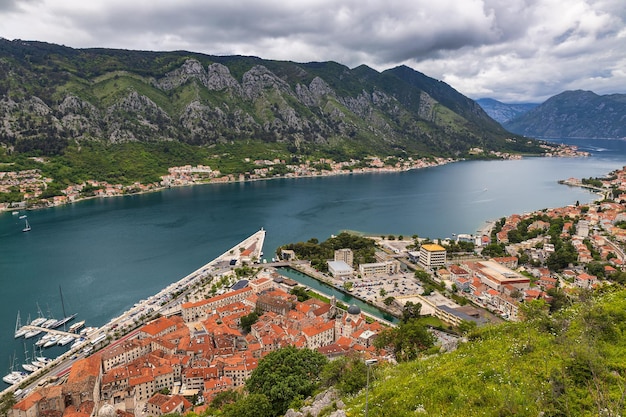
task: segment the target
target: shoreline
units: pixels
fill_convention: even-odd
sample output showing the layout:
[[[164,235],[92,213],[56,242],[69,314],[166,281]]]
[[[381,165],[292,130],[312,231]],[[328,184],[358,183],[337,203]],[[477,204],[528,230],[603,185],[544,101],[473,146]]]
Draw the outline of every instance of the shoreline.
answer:
[[[316,173],[301,175],[284,175],[268,177],[254,178],[240,178],[245,174],[230,174],[221,178],[227,178],[232,175],[232,180],[220,180],[196,181],[177,184],[159,185],[152,183],[147,185],[139,184],[146,187],[152,185],[156,185],[150,189],[129,193],[111,194],[87,196],[78,198],[70,201],[58,203],[52,203],[48,201],[48,205],[38,205],[28,206],[27,202],[23,201],[15,204],[26,205],[26,207],[2,207],[0,204],[0,213],[7,212],[32,211],[70,205],[72,204],[99,198],[127,197],[129,196],[160,192],[172,188],[187,187],[204,185],[243,183],[284,179],[331,177],[346,175],[399,173],[422,169],[437,167],[459,162],[468,161],[465,158],[459,159],[435,157],[433,162],[419,167],[421,160],[415,161],[413,166],[403,167],[376,167],[360,168],[356,170],[343,170],[323,171]],[[563,158],[580,157],[588,157],[588,154],[576,154],[566,153],[554,155],[550,154],[538,155],[521,155],[507,154],[503,157],[495,159],[489,158],[484,158],[480,160],[511,160],[520,159],[524,157],[559,157]],[[240,176],[234,180],[235,175]],[[575,148],[572,152],[578,152]]]
[[[94,199],[105,198],[127,197],[165,191],[166,189],[209,185],[230,184],[287,179],[333,177],[347,175],[378,174],[401,173],[419,169],[423,169],[447,165],[447,164],[460,162],[464,159],[455,160],[448,159],[431,165],[395,168],[397,167],[370,168],[354,171],[349,170],[327,171],[321,172],[317,174],[299,175],[286,175],[258,178],[239,179],[224,181],[202,181],[180,184],[169,184],[165,186],[161,185],[145,190],[130,193],[126,193],[107,195],[97,195],[82,197],[63,203],[55,204],[51,204],[44,206],[17,207],[0,207],[0,212],[32,211],[71,205],[77,203]],[[23,204],[26,202],[20,202],[19,204]]]

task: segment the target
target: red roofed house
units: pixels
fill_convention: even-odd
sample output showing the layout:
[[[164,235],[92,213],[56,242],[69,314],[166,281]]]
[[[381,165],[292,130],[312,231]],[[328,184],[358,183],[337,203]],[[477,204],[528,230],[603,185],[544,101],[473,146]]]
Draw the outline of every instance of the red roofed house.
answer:
[[[176,330],[176,322],[166,317],[161,317],[141,327],[138,337],[140,339],[163,336]]]
[[[332,320],[327,322],[320,322],[304,328],[302,331],[306,339],[308,349],[315,349],[333,343],[334,337],[335,324]]]
[[[166,414],[178,413],[181,414],[193,405],[183,397],[179,395],[168,396],[160,393],[156,393],[146,403],[148,414],[154,416],[160,416]]]
[[[78,409],[83,403],[88,402],[97,403],[99,400],[102,373],[101,362],[101,356],[97,354],[78,360],[72,365],[67,381],[63,386],[63,392],[66,406],[72,404]]]
[[[574,283],[577,287],[584,288],[591,288],[597,284],[598,280],[596,276],[591,275],[584,273],[582,273],[577,276],[576,277]]]
[[[187,322],[207,319],[208,312],[209,312],[216,308],[238,301],[242,301],[252,294],[253,290],[249,286],[241,289],[233,291],[204,300],[202,300],[195,302],[189,302],[182,304],[182,313],[184,321]]]

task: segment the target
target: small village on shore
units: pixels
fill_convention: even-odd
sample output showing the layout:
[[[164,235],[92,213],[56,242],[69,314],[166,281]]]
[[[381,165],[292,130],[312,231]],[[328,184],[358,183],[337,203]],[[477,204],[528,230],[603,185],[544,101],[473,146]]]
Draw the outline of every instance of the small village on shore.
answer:
[[[106,181],[91,179],[78,184],[71,184],[62,189],[60,195],[47,195],[47,189],[54,179],[44,176],[39,168],[12,172],[9,165],[0,171],[0,197],[6,196],[0,199],[0,211],[30,210],[64,205],[90,198],[111,197],[158,191],[173,187],[212,183],[225,183],[264,180],[275,178],[294,178],[372,173],[399,172],[442,165],[458,161],[457,159],[436,157],[415,159],[369,157],[363,161],[355,160],[337,162],[327,158],[295,164],[290,164],[281,159],[265,160],[253,160],[244,157],[244,162],[254,164],[253,170],[236,174],[225,174],[206,165],[169,167],[168,174],[161,177],[161,181],[145,184],[137,182],[128,185],[118,184],[111,184]],[[551,157],[573,157],[588,156],[588,152],[580,151],[574,146],[564,145],[552,146],[542,145],[547,152],[544,156]],[[475,148],[470,152],[477,157],[500,159],[520,159],[522,155],[493,151],[487,153],[479,148]],[[46,163],[45,158],[37,157],[32,159],[40,163]]]

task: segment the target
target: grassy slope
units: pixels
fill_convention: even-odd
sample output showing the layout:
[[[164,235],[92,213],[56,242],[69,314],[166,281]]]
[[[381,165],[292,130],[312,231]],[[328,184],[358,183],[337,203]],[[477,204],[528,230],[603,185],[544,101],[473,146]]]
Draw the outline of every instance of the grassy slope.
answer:
[[[485,415],[490,416],[594,416],[604,409],[623,415],[626,378],[626,334],[626,291],[621,291],[581,304],[554,318],[541,317],[525,323],[509,323],[481,330],[473,335],[474,340],[460,346],[457,351],[380,370],[369,394],[369,415],[398,417],[420,415],[467,416]],[[364,392],[356,397],[347,400],[350,415],[360,415],[364,406]]]

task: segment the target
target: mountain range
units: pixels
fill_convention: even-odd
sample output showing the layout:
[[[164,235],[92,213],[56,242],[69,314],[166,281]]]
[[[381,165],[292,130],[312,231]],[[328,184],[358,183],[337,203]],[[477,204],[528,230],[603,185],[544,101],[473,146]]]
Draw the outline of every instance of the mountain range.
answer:
[[[504,103],[488,98],[476,100],[490,117],[499,122],[508,130],[517,134],[537,138],[602,138],[617,139],[626,137],[626,94],[598,95],[590,91],[577,90],[563,92],[550,98],[542,104],[531,103],[511,104]]]
[[[184,51],[158,52],[103,49],[77,49],[40,42],[0,39],[0,144],[7,154],[57,155],[88,141],[102,144],[179,142],[202,147],[253,140],[266,144],[285,144],[292,153],[324,151],[338,159],[371,155],[423,155],[464,156],[473,148],[521,152],[538,152],[537,143],[511,134],[487,115],[479,105],[444,83],[404,66],[379,72],[363,65],[352,69],[334,62],[295,63],[242,56],[212,56]]]
[[[574,91],[567,91],[552,97],[540,105],[502,124],[509,131],[526,136],[542,138],[606,138],[613,139],[626,138],[626,94],[599,95],[589,91],[578,90]]]
[[[540,103],[528,103],[510,104],[501,102],[491,98],[481,98],[476,101],[491,118],[502,124],[503,124],[521,115],[538,106]]]

